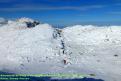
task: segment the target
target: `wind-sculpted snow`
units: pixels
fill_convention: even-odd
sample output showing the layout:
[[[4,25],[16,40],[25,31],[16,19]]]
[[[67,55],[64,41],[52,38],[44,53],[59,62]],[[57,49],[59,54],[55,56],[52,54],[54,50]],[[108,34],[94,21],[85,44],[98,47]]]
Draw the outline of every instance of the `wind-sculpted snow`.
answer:
[[[75,73],[88,74],[92,74],[96,76],[91,76],[98,79],[102,79],[106,81],[120,81],[121,71],[121,50],[120,52],[121,46],[121,27],[119,26],[97,27],[99,26],[86,25],[88,26],[77,25],[70,27],[66,27],[62,29],[54,28],[51,25],[47,24],[39,24],[34,27],[30,28],[28,28],[26,22],[34,22],[34,20],[24,18],[16,21],[12,21],[10,20],[9,19],[8,24],[0,26],[0,71],[2,71],[19,74],[30,74],[51,73]]]

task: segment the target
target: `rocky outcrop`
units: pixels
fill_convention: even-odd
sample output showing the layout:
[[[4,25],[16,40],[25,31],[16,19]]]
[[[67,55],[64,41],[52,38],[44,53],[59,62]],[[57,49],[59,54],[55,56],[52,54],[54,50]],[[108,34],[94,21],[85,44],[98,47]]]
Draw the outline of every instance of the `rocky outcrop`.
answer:
[[[25,18],[21,18],[17,20],[18,22],[22,23],[26,23],[27,27],[30,28],[34,27],[40,24],[40,22],[35,20],[29,19],[31,18],[27,18],[23,17]]]

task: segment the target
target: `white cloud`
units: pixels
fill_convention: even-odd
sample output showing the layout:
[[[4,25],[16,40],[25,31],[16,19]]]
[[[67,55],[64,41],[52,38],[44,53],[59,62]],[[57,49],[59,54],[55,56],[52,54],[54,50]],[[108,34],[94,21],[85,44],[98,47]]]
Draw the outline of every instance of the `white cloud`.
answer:
[[[37,5],[39,6],[31,5],[33,6],[29,5],[24,5],[26,6],[20,6],[8,8],[0,8],[0,11],[29,11],[33,10],[31,11],[36,10],[34,11],[39,10],[86,10],[93,9],[106,7],[103,5],[96,5],[82,6],[57,6],[59,7],[53,6],[41,6]]]

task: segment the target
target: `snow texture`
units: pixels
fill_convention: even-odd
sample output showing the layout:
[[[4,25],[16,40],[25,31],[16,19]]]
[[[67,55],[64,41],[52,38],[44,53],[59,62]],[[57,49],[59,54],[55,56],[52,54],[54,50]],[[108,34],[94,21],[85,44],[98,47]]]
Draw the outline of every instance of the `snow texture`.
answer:
[[[34,20],[27,18],[21,18],[21,19],[14,21],[9,20],[8,23],[9,24],[1,25],[0,30],[0,71],[10,72],[18,74],[30,74],[51,73],[74,73],[89,74],[93,74],[96,76],[91,76],[98,79],[102,79],[106,81],[120,81],[121,77],[121,27],[119,26],[109,26],[101,27],[89,25],[81,26],[83,25],[77,25],[69,27],[66,27],[62,29],[54,28],[50,25],[45,23],[46,24],[39,24],[32,28],[28,28],[26,22],[34,22]]]

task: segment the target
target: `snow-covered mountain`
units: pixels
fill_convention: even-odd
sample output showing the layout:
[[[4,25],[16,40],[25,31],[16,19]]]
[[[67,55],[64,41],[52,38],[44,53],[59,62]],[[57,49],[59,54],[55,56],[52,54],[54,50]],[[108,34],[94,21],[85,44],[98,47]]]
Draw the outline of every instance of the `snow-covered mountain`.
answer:
[[[45,24],[40,23],[37,21],[27,18],[22,18],[15,21],[10,20],[5,24],[0,26],[0,71],[10,72],[20,74],[30,74],[51,73],[73,73],[90,74],[94,74],[93,78],[97,78],[102,79],[106,81],[120,81],[121,77],[121,26],[109,26],[101,27],[89,25],[85,26],[79,25],[72,26],[70,27],[66,27],[62,29],[54,28],[50,25],[45,23]]]

